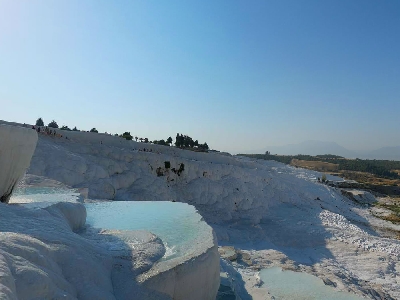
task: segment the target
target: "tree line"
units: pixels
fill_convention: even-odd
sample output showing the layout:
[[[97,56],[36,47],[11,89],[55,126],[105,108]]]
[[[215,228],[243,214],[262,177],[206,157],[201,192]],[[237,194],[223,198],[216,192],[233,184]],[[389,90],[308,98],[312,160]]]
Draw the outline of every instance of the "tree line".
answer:
[[[47,127],[68,131],[82,131],[78,129],[77,129],[76,125],[73,129],[70,129],[68,126],[64,125],[60,127],[59,127],[58,123],[54,120],[53,120],[49,123],[48,123]],[[37,119],[35,125],[38,126],[42,127],[46,125],[41,117]],[[98,133],[98,131],[96,128],[93,128],[89,131],[92,132]]]
[[[400,161],[383,160],[355,159],[347,159],[339,156],[333,155],[320,155],[316,156],[306,155],[272,155],[268,151],[264,154],[238,154],[245,156],[258,159],[273,160],[283,163],[287,164],[291,163],[292,159],[296,159],[310,161],[319,161],[331,163],[338,165],[339,170],[354,171],[365,172],[373,174],[384,178],[393,179],[400,179],[400,175],[392,170],[400,170]]]
[[[197,148],[201,150],[208,150],[209,148],[207,143],[201,144],[196,140],[194,141],[190,136],[177,133],[175,141],[175,146],[181,148]]]
[[[179,148],[190,149],[194,150],[205,151],[209,149],[208,143],[199,144],[198,140],[194,140],[190,136],[177,133],[175,141],[175,146]],[[159,145],[170,146],[173,144],[173,140],[171,136],[164,140],[165,139],[151,141],[147,138],[142,138],[136,137],[138,136],[133,137],[130,132],[125,132],[121,134],[114,134],[114,136],[118,136],[127,140],[131,140],[135,139],[136,143],[138,141],[146,143],[158,144]],[[76,126],[72,129],[65,125],[60,128],[55,120],[53,120],[46,126],[53,128],[59,128],[60,130],[73,131],[81,131]],[[38,118],[36,121],[36,126],[45,126],[42,118]],[[98,133],[98,130],[95,128],[91,128],[90,132]]]

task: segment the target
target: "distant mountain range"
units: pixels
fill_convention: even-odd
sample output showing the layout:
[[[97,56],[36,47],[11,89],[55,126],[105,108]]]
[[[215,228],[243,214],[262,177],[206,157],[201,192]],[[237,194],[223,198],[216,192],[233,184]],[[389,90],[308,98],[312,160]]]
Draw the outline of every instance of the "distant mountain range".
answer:
[[[262,151],[257,153],[265,153],[265,151],[269,151],[272,154],[290,155],[303,154],[311,155],[332,154],[342,156],[348,158],[378,159],[395,160],[400,160],[400,146],[388,147],[384,147],[371,151],[353,151],[345,148],[334,142],[326,142],[320,141],[311,140],[296,144],[292,144],[281,146],[273,146],[266,148]]]
[[[368,157],[366,158],[384,159],[393,160],[400,160],[400,146],[394,146],[392,147],[383,147],[376,150],[370,151],[367,155]]]

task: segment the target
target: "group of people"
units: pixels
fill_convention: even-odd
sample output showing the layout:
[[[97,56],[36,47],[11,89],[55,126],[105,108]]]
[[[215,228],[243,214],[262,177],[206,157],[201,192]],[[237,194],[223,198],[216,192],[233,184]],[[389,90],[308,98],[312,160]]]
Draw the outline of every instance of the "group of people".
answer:
[[[51,129],[47,126],[41,128],[41,126],[36,126],[32,125],[32,129],[37,131],[38,134],[43,134],[47,135],[54,136],[61,138],[63,137],[62,135],[57,133],[55,129]],[[67,139],[68,139],[68,137],[64,137]]]
[[[143,148],[143,151],[142,149],[138,149],[137,151],[142,152],[153,152],[159,154],[161,154],[161,152],[157,151],[152,151],[154,150],[150,149]],[[137,149],[131,149],[135,151]]]

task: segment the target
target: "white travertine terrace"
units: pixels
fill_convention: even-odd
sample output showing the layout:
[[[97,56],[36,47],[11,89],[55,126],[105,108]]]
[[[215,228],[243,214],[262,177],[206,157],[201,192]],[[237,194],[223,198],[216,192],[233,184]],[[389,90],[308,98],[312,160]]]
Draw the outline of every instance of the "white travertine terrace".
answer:
[[[219,258],[216,240],[211,228],[209,237],[194,254],[188,257],[181,257],[172,264],[159,261],[166,251],[160,238],[146,231],[137,231],[99,230],[92,228],[85,229],[86,209],[81,203],[60,202],[43,209],[29,209],[15,205],[0,204],[0,299],[72,299],[88,300],[95,299],[119,300],[140,299],[157,299],[161,300],[172,299],[207,299],[214,300],[219,286]]]
[[[219,285],[219,257],[216,238],[211,227],[207,226],[209,232],[198,248],[188,256],[179,257],[169,262],[159,261],[166,251],[163,243],[157,236],[145,231],[120,231],[85,229],[86,217],[86,207],[79,203],[61,202],[42,209],[31,209],[14,205],[0,204],[0,299],[77,299],[88,300],[95,299],[126,300],[134,298],[141,299],[175,299],[179,300],[190,299],[215,299]],[[3,202],[7,202],[13,190],[29,165],[38,139],[36,131],[18,126],[0,125],[0,190]],[[104,245],[113,245],[112,250]]]
[[[44,176],[77,188],[88,188],[88,197],[94,199],[157,201],[172,201],[183,202],[193,205],[213,228],[221,245],[234,246],[238,252],[238,260],[244,257],[249,266],[231,264],[225,260],[222,264],[227,283],[244,299],[249,298],[248,292],[256,299],[268,299],[265,290],[259,289],[256,270],[275,266],[313,274],[335,286],[338,290],[349,291],[370,299],[400,299],[399,271],[400,265],[400,242],[393,237],[400,231],[400,225],[393,224],[375,217],[369,205],[375,201],[374,196],[367,192],[343,191],[317,182],[322,173],[292,167],[271,161],[257,160],[214,153],[198,153],[175,148],[124,140],[110,135],[82,132],[60,132],[64,137],[40,136],[37,148],[28,172],[33,175]],[[184,171],[179,175],[171,170],[179,168],[180,164],[184,164]],[[171,169],[165,169],[165,161],[170,161]],[[262,294],[262,298],[256,298],[255,294]],[[164,286],[171,292],[172,287]],[[148,280],[149,285],[156,281]],[[148,269],[149,274],[155,270]]]
[[[23,127],[0,124],[0,202],[8,202],[10,196],[14,188],[29,166],[33,154],[35,149],[38,138],[36,131]]]

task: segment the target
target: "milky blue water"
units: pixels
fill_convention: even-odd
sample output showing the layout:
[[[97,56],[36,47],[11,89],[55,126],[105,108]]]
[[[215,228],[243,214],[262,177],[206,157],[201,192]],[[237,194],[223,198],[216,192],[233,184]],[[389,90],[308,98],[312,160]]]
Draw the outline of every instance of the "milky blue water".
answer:
[[[56,187],[24,187],[15,189],[10,199],[10,203],[18,203],[22,204],[27,207],[32,208],[43,208],[58,202],[77,202],[80,196],[80,193],[73,189],[60,188]]]
[[[165,258],[172,258],[191,254],[210,234],[211,229],[202,219],[194,207],[184,203],[174,203],[166,201],[157,201],[151,202],[143,201],[108,201],[104,202],[86,203],[87,215],[87,223],[93,227],[105,229],[128,230],[136,230],[143,229],[151,232],[161,238],[164,244],[167,248],[167,252]]]
[[[286,270],[284,271],[278,267],[264,269],[260,271],[260,277],[264,283],[262,287],[266,287],[272,296],[277,300],[294,300],[292,299],[301,300],[360,300],[365,298],[356,296],[355,294],[339,291],[333,287],[325,285],[321,279],[306,273],[296,272]]]
[[[87,214],[87,218],[86,223],[95,228],[103,229],[126,230],[139,230],[141,229],[149,231],[161,238],[167,250],[164,259],[170,259],[181,256],[187,256],[194,252],[211,233],[211,228],[204,222],[194,207],[184,203],[161,201],[154,202],[148,201],[98,201],[100,202],[85,203]],[[15,190],[10,200],[10,203],[18,203],[31,208],[43,208],[58,202],[76,202],[79,198],[80,194],[75,190],[55,187],[24,187]]]
[[[13,195],[14,196],[25,195],[46,194],[67,194],[73,192],[75,192],[75,189],[62,188],[56,187],[21,187],[14,190]]]

